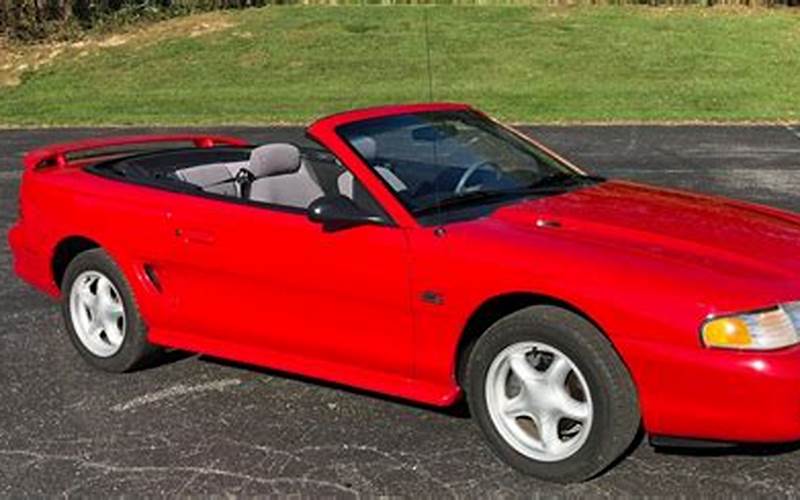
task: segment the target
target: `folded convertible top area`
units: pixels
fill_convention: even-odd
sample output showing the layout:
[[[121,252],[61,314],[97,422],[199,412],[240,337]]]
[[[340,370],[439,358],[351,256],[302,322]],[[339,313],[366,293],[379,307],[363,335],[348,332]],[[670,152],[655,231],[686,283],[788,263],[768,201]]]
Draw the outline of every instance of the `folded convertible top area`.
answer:
[[[148,144],[179,143],[189,143],[198,148],[209,148],[222,145],[233,146],[248,146],[248,142],[242,139],[233,137],[197,134],[177,134],[173,135],[140,135],[105,138],[95,138],[67,143],[52,145],[29,152],[24,159],[25,168],[32,169],[49,166],[62,167],[67,166],[70,162],[71,156],[81,153],[80,158],[110,156],[119,155],[121,151],[108,151],[104,154],[102,150],[106,150],[128,146],[140,146]]]

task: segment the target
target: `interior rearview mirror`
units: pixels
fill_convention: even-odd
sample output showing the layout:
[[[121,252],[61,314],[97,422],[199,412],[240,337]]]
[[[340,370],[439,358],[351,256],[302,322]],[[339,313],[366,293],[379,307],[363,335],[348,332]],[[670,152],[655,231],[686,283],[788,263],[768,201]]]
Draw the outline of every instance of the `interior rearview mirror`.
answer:
[[[416,128],[412,131],[412,140],[419,142],[431,142],[440,141],[457,135],[458,131],[455,126],[448,124],[436,124],[438,125],[423,126]]]

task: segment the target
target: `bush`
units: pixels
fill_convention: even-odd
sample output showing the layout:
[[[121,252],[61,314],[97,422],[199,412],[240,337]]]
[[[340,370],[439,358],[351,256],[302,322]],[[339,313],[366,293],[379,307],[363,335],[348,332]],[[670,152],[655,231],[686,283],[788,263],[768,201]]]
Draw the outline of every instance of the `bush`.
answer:
[[[266,5],[271,0],[0,0],[0,32],[12,38],[28,41],[57,36],[69,36],[80,30],[92,29],[105,23],[123,24],[142,19],[156,19],[189,12],[252,7]]]

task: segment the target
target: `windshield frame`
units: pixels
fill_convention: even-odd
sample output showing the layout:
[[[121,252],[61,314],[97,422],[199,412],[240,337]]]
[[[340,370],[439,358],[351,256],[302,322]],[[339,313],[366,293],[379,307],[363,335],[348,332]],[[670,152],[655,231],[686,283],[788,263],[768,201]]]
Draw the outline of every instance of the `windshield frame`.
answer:
[[[357,125],[363,126],[373,122],[383,122],[405,116],[446,114],[444,115],[463,114],[484,124],[492,136],[510,143],[516,149],[528,149],[538,158],[542,158],[570,177],[589,181],[593,184],[604,181],[602,178],[589,175],[571,162],[524,134],[492,118],[480,111],[470,107],[453,109],[427,109],[385,114],[340,123],[333,127],[333,131],[337,138],[368,168],[370,172],[417,223],[423,226],[439,225],[457,221],[470,220],[489,215],[502,206],[524,202],[529,199],[560,194],[589,185],[588,182],[576,182],[568,186],[523,192],[508,192],[508,196],[499,196],[488,198],[482,203],[469,203],[462,207],[442,207],[438,211],[426,206],[424,211],[410,205],[388,182],[351,142],[343,130]],[[448,196],[439,200],[439,204],[446,200],[452,201]]]

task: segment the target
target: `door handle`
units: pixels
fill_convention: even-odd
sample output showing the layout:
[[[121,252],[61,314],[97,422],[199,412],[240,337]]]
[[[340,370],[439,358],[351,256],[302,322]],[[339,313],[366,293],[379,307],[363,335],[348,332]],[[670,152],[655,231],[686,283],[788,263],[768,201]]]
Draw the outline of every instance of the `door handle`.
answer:
[[[215,242],[215,238],[214,234],[208,231],[193,229],[182,229],[178,228],[175,232],[176,236],[187,243],[213,244]]]

